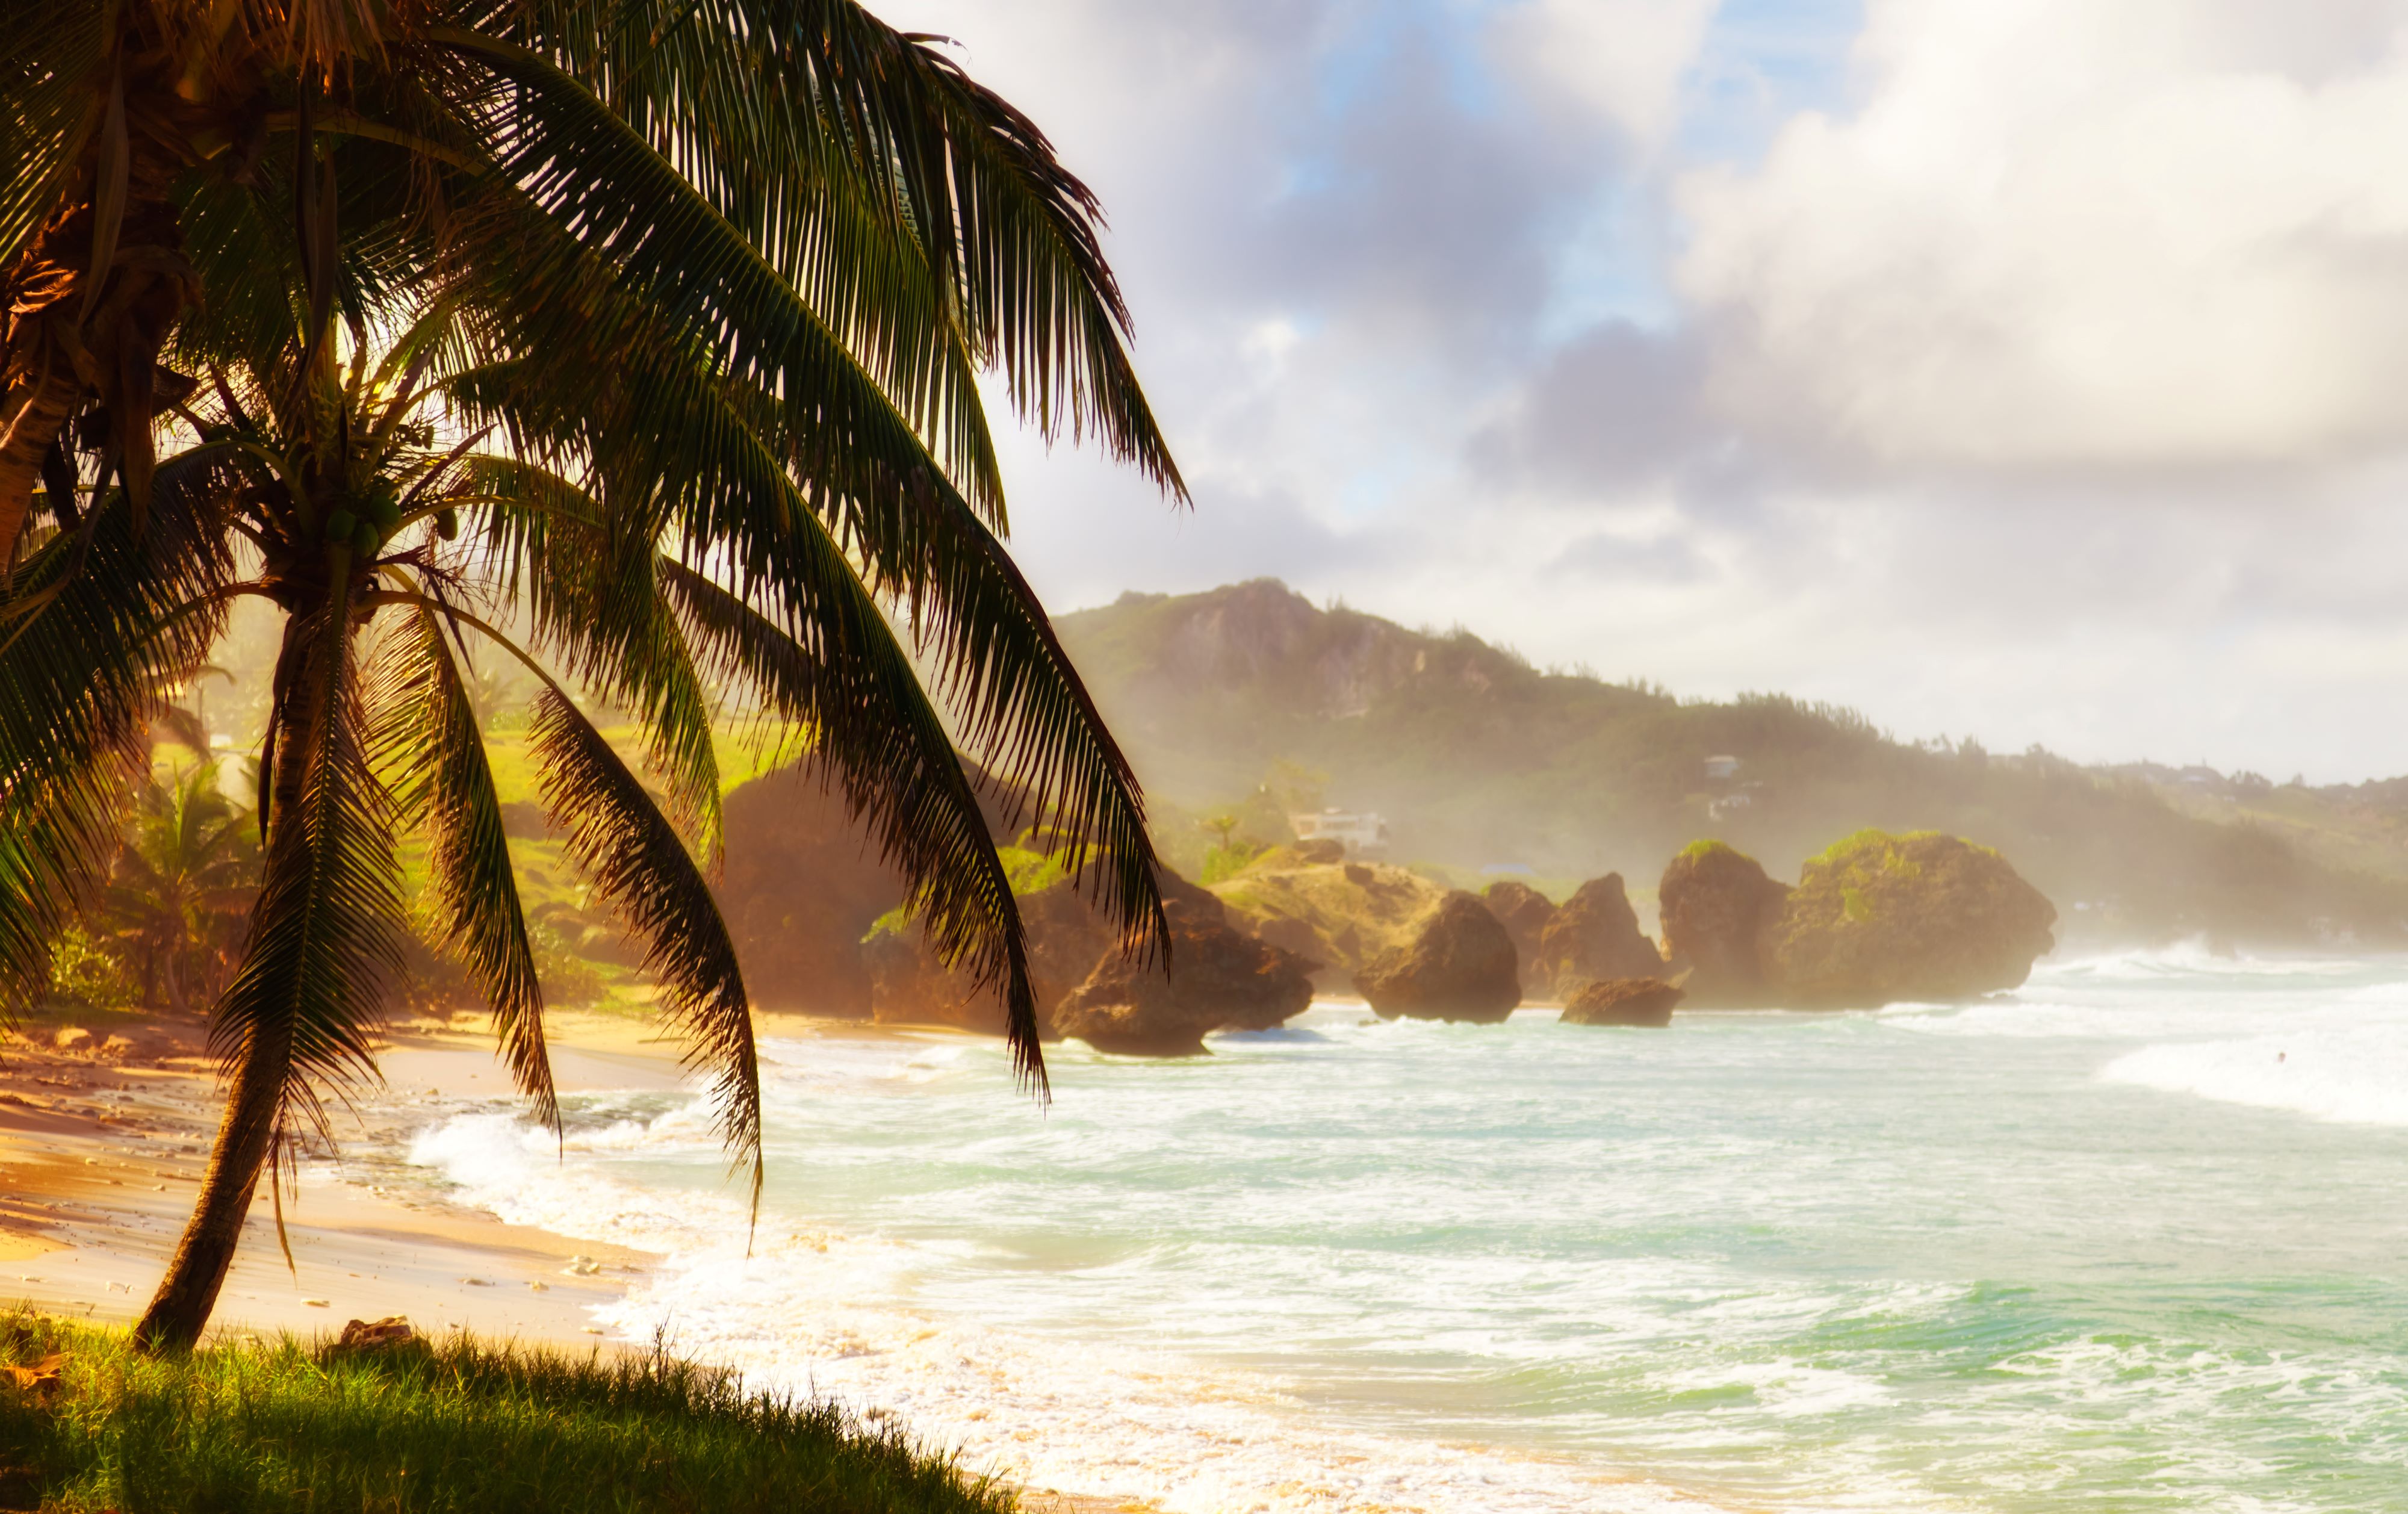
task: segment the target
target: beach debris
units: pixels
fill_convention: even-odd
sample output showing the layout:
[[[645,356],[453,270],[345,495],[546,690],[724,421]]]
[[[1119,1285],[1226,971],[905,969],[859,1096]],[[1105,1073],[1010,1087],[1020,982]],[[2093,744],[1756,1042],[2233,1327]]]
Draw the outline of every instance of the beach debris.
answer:
[[[573,1256],[566,1266],[562,1269],[563,1275],[583,1277],[597,1276],[602,1270],[601,1263],[593,1258],[581,1254]]]
[[[300,1301],[305,1307],[331,1307],[330,1301],[324,1298],[311,1297],[304,1297]]]
[[[603,1327],[592,1325],[581,1326],[582,1333],[591,1335],[601,1335],[608,1333]]]
[[[540,1280],[530,1280],[527,1285],[531,1291],[539,1293],[549,1291],[551,1285]]]
[[[473,1286],[487,1287],[494,1286],[490,1279],[473,1277],[464,1277],[458,1279],[461,1284]]]
[[[367,1350],[404,1345],[420,1339],[418,1334],[407,1317],[392,1316],[370,1321],[353,1319],[345,1325],[337,1343],[338,1350]]]
[[[32,1396],[47,1398],[55,1394],[60,1389],[60,1372],[66,1360],[65,1354],[54,1352],[29,1366],[9,1365],[4,1369],[10,1383],[21,1393]]]
[[[68,1026],[60,1028],[53,1036],[52,1042],[54,1049],[62,1050],[73,1050],[90,1038],[90,1032],[79,1027]]]

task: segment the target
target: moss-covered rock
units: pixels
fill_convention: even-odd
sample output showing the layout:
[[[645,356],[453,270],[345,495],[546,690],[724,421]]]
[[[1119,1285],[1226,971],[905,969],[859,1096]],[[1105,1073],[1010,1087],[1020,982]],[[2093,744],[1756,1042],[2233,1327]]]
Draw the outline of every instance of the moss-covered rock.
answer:
[[[1476,895],[1459,891],[1445,894],[1437,910],[1426,919],[1411,946],[1391,950],[1355,974],[1355,986],[1381,1016],[1492,1023],[1505,1021],[1521,1000],[1516,952],[1503,926]]]
[[[1766,976],[1778,985],[1784,1002],[1801,1007],[1871,1007],[1897,1002],[1957,1000],[2016,988],[2027,979],[2034,961],[2053,949],[2054,907],[1994,850],[1934,832],[1896,836],[1870,829],[1842,840],[1805,864],[1800,883],[1763,923],[1756,950]]]
[[[1770,878],[1755,860],[1718,841],[1701,841],[1689,846],[1669,864],[1659,885],[1658,905],[1666,947],[1674,965],[1687,971],[1684,984],[1692,1004],[1738,1008],[1772,1004],[1778,998],[1759,961],[1757,940],[1765,922],[1779,911],[1787,887]]]
[[[1309,864],[1293,850],[1280,847],[1211,891],[1230,909],[1233,924],[1261,939],[1328,965],[1331,987],[1340,986],[1385,953],[1408,948],[1448,893],[1442,886],[1404,868],[1378,864]]]

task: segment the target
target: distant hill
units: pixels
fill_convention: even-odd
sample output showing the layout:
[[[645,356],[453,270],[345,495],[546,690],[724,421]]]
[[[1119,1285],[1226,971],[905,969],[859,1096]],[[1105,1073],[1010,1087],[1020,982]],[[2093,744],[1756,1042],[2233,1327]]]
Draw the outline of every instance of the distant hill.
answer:
[[[1181,596],[1129,594],[1111,606],[1058,618],[1060,635],[1147,785],[1162,848],[1183,870],[1200,871],[1212,838],[1205,821],[1261,843],[1287,840],[1286,813],[1325,807],[1380,811],[1390,821],[1392,860],[1430,864],[1468,882],[1498,866],[1568,881],[1614,869],[1646,890],[1676,850],[1699,837],[1719,837],[1791,878],[1803,859],[1859,827],[1943,830],[1997,847],[2058,906],[2066,940],[2148,940],[2199,934],[2241,944],[2408,943],[2408,783],[2319,791],[2188,769],[2088,769],[2039,750],[2004,756],[1970,746],[1900,744],[1856,713],[1768,694],[1713,704],[1538,668],[1465,631],[1422,632],[1342,607],[1322,608],[1270,579]]]

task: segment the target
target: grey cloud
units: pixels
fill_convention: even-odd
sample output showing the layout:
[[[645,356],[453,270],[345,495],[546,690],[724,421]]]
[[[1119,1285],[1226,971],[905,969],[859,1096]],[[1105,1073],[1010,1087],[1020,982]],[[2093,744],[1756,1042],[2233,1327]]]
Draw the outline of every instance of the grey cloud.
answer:
[[[1619,321],[1601,325],[1564,346],[1519,387],[1501,416],[1471,436],[1465,450],[1469,465],[1483,476],[1574,493],[1617,486],[1673,472],[1729,439],[1702,409],[1700,390],[1705,373],[1704,352],[1685,333],[1660,334]]]

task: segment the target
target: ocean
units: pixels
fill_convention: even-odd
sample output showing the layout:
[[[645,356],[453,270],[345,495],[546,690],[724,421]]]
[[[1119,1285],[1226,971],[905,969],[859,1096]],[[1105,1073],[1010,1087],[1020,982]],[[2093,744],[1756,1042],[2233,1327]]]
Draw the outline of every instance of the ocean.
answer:
[[[666,1260],[597,1321],[613,1335],[736,1366],[760,1386],[835,1397],[991,1472],[1047,1488],[1142,1498],[1171,1511],[1826,1510],[2234,1514],[2408,1510],[2408,962],[2226,958],[2180,950],[2042,964],[2026,989],[1972,1005],[1856,1014],[1682,1013],[1668,1031],[1574,1028],[1538,1009],[1491,1028],[1376,1021],[1359,1003],[1324,1000],[1281,1033],[1216,1036],[1209,1059],[1145,1064],[1055,1047],[1050,1107],[1016,1093],[997,1042],[844,1031],[764,1044],[769,1177],[756,1234],[698,1098],[655,1093],[570,1097],[566,1155],[509,1106],[448,1109],[408,1149],[422,1179],[508,1220],[663,1252]]]

